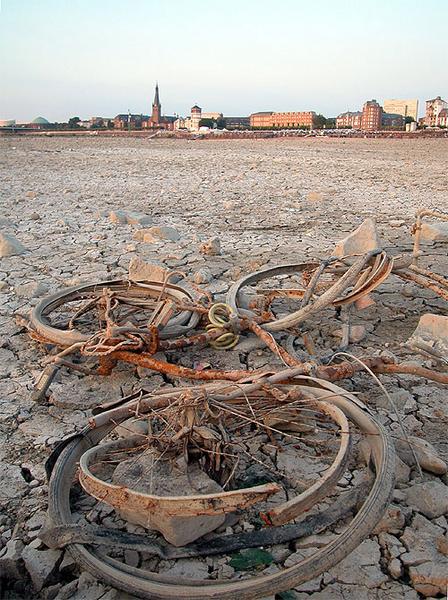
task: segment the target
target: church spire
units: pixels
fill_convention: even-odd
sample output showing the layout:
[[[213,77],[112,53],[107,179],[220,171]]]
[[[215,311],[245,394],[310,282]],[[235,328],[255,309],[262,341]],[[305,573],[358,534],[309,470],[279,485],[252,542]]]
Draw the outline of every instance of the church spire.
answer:
[[[156,82],[155,93],[154,100],[152,106],[152,112],[151,121],[153,125],[159,125],[161,121],[161,106],[159,96],[159,91],[158,82]]]
[[[160,106],[159,91],[158,82],[156,82],[155,93],[153,105],[155,105]]]

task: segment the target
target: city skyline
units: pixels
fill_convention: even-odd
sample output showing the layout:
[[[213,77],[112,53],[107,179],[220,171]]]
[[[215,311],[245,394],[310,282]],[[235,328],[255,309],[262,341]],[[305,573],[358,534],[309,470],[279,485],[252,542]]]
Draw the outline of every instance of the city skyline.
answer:
[[[110,116],[126,111],[147,113],[150,109],[153,85],[157,79],[163,88],[164,113],[187,114],[194,103],[230,115],[243,115],[265,110],[311,110],[333,117],[347,110],[356,110],[368,98],[418,98],[422,115],[425,99],[447,95],[448,81],[444,60],[448,50],[448,42],[443,30],[448,7],[431,0],[422,8],[418,2],[396,0],[391,7],[384,1],[358,3],[348,0],[336,5],[328,0],[316,6],[309,3],[280,0],[273,9],[269,2],[248,0],[241,6],[234,0],[221,4],[196,0],[186,3],[174,0],[169,3],[135,0],[131,3],[78,0],[43,0],[39,2],[3,0],[0,15],[0,74],[2,85],[0,100],[0,118],[30,119],[41,115],[52,121],[63,121],[75,115],[85,118],[97,115]]]

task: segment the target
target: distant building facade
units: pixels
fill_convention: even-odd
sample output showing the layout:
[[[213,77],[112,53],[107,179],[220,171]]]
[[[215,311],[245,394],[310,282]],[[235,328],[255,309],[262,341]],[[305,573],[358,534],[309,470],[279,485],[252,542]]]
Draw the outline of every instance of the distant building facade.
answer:
[[[147,122],[151,118],[147,115],[139,114],[123,113],[116,116],[113,120],[114,125],[114,129],[124,130],[125,129],[141,129],[144,122]]]
[[[193,131],[198,131],[199,129],[199,123],[202,117],[202,109],[198,105],[194,105],[191,109],[191,113],[189,126],[188,128]]]
[[[271,111],[260,112],[254,113],[250,115],[250,126],[255,128],[260,127],[272,127],[272,115],[275,114]]]
[[[223,113],[219,112],[202,112],[202,108],[196,104],[191,108],[189,117],[178,117],[174,124],[174,129],[178,130],[185,129],[191,131],[199,131],[200,125],[201,120],[209,119],[210,120],[217,121],[223,118]]]
[[[336,121],[336,128],[346,128],[361,129],[362,121],[362,112],[358,111],[352,112],[348,111],[337,116]]]
[[[226,129],[233,130],[237,129],[242,130],[249,129],[250,125],[250,117],[225,117]]]
[[[394,113],[383,112],[382,115],[381,126],[385,129],[403,129],[405,124],[405,118],[403,115]]]
[[[429,127],[436,127],[440,125],[439,118],[440,113],[444,110],[448,108],[448,103],[439,96],[435,98],[427,101],[426,102],[425,125]]]
[[[250,114],[250,126],[254,128],[298,128],[305,127],[311,129],[313,129],[316,123],[316,113],[313,111],[287,112],[261,112]]]
[[[170,130],[174,129],[175,116],[162,116],[162,112],[159,94],[159,88],[157,83],[156,83],[154,100],[152,104],[152,110],[151,115],[135,114],[118,114],[113,120],[115,129],[125,129],[129,128],[134,129],[148,128],[155,129],[163,129]]]
[[[361,129],[365,131],[377,131],[381,129],[382,121],[382,117],[383,109],[375,99],[366,102],[363,107],[361,123]]]
[[[46,119],[42,117],[37,117],[30,123],[28,123],[27,127],[34,129],[44,129],[51,128],[51,123]]]
[[[404,118],[409,117],[416,121],[418,120],[418,100],[416,99],[407,100],[395,99],[388,99],[384,101],[384,112],[386,113],[402,115]]]
[[[448,126],[448,109],[443,109],[439,112],[438,119],[438,126],[447,128]]]

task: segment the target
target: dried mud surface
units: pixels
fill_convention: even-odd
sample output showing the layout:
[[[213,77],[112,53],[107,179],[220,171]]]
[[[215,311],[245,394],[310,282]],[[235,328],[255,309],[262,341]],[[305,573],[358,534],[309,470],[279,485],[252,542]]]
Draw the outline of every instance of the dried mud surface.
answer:
[[[35,405],[29,396],[46,357],[42,346],[30,339],[14,315],[26,315],[39,298],[70,284],[123,277],[133,256],[183,271],[219,297],[241,275],[265,266],[328,256],[336,243],[367,218],[374,218],[385,249],[397,254],[412,251],[411,229],[416,209],[433,208],[448,211],[448,140],[301,139],[202,141],[125,139],[20,137],[0,138],[0,231],[15,236],[28,251],[22,255],[0,258],[0,577],[4,576],[0,597],[21,598],[109,600],[133,597],[106,587],[78,570],[61,551],[46,551],[37,538],[45,519],[47,488],[43,464],[57,440],[83,426],[93,405],[119,397],[143,385],[149,389],[165,382],[159,374],[122,364],[107,378],[86,376],[61,370],[52,385],[49,406]],[[416,470],[402,469],[391,508],[380,529],[330,572],[290,592],[284,599],[416,599],[422,597],[442,597],[447,568],[447,521],[441,508],[448,478],[425,472],[423,488],[417,488]],[[358,356],[386,351],[403,360],[428,361],[411,353],[403,345],[425,312],[446,315],[446,303],[432,293],[391,276],[374,294],[376,306],[355,314],[354,322],[366,326],[366,337],[348,350]],[[446,390],[440,385],[408,376],[381,378],[398,403],[400,418],[408,433],[431,442],[442,460],[448,461]],[[176,360],[186,366],[208,361],[218,368],[256,368],[281,363],[267,351],[215,353],[211,349],[178,353]],[[135,211],[151,216],[153,226],[171,226],[181,235],[177,241],[163,240],[147,243],[134,238],[135,231],[146,226],[113,223],[108,216],[112,210]],[[341,385],[358,392],[393,434],[398,432],[397,420],[371,379],[362,374]],[[172,575],[231,576],[232,567],[214,560],[193,562],[184,573],[182,564],[166,566]],[[338,347],[330,333],[342,325],[331,309],[309,325],[322,349]],[[440,274],[448,274],[447,243],[426,247],[423,264]],[[221,242],[221,255],[207,257],[199,253],[201,243],[216,236]],[[279,548],[276,562],[280,567],[286,556]],[[426,504],[417,500],[427,494]]]

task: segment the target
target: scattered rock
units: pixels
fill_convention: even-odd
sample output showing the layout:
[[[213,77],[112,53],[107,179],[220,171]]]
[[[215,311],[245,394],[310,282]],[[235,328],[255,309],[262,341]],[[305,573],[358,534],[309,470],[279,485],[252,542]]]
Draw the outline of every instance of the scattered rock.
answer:
[[[385,532],[392,533],[398,533],[404,529],[405,523],[405,516],[401,508],[397,505],[390,504],[387,508],[384,515],[378,524],[377,524],[372,533],[377,534]]]
[[[366,330],[365,326],[361,325],[351,325],[349,335],[349,343],[359,343],[365,338],[366,334]],[[342,339],[343,335],[343,329],[337,329],[331,334],[334,336]]]
[[[379,566],[380,556],[380,548],[377,542],[368,538],[360,544],[353,552],[337,565],[329,570],[329,575],[337,581],[341,583],[348,584],[361,585],[367,588],[376,588],[388,581],[388,578],[381,570]]]
[[[163,571],[163,574],[172,577],[177,577],[180,581],[185,578],[202,580],[208,578],[208,567],[206,563],[196,559],[179,559],[172,567]]]
[[[323,200],[323,194],[320,192],[312,191],[307,194],[306,199],[311,202],[319,202]]]
[[[400,539],[408,551],[400,556],[400,560],[408,569],[410,579],[415,590],[424,596],[431,597],[446,593],[448,581],[448,558],[438,550],[438,541],[446,536],[444,530],[429,521],[421,515],[415,515],[410,527],[406,528]]]
[[[209,269],[204,267],[194,272],[193,279],[194,283],[199,284],[205,284],[211,282],[213,278],[213,276]]]
[[[420,240],[422,242],[448,242],[448,223],[444,222],[431,222],[423,221],[421,225]]]
[[[133,256],[129,265],[129,271],[128,276],[130,281],[154,281],[161,282],[165,281],[166,276],[168,272],[166,269],[158,265],[145,262],[144,260],[137,256]]]
[[[152,243],[156,242],[160,240],[165,240],[176,241],[180,239],[180,235],[176,229],[172,227],[166,226],[157,226],[147,229],[141,229],[136,231],[133,237],[137,240],[147,243]]]
[[[15,286],[14,290],[16,295],[20,297],[27,298],[32,298],[39,297],[45,295],[48,291],[48,286],[40,282],[34,281],[29,282]]]
[[[139,492],[163,496],[178,496],[181,489],[183,495],[195,495],[221,492],[222,488],[202,471],[196,463],[186,465],[182,460],[174,464],[168,460],[161,460],[159,454],[154,450],[140,455],[138,459],[133,458],[120,463],[115,470],[113,477],[113,482],[130,488]],[[176,546],[181,546],[191,542],[222,525],[225,520],[225,515],[209,516],[205,515],[190,517],[163,515],[159,513],[145,513],[141,511],[133,511],[125,508],[120,511],[120,516],[127,521],[151,529],[159,531],[167,541]],[[151,477],[143,477],[146,472]]]
[[[438,481],[427,481],[429,482],[419,483],[412,486],[407,490],[406,495],[407,501],[409,505],[417,510],[430,519],[438,517],[448,512],[448,486]]]
[[[393,392],[390,390],[389,395],[394,405],[398,411],[402,411],[406,404],[410,404],[411,402],[415,402],[412,394],[408,390],[400,388]],[[384,393],[382,393],[375,396],[375,404],[377,407],[386,409],[388,411],[393,411],[390,401]]]
[[[119,224],[131,224],[150,225],[152,222],[152,218],[149,216],[142,213],[130,211],[118,210],[114,210],[109,213],[109,218],[111,222]]]
[[[145,215],[144,213],[133,212],[129,212],[128,214],[127,212],[127,223],[133,225],[148,225],[152,224],[153,220],[149,215]]]
[[[41,220],[41,218],[40,214],[36,212],[32,212],[30,215],[30,220]]]
[[[26,251],[25,247],[13,236],[10,234],[4,233],[0,233],[0,257],[7,257],[11,256],[24,254]]]
[[[370,218],[364,221],[358,228],[345,238],[337,243],[333,254],[336,256],[342,256],[354,254],[362,254],[377,248],[381,248],[381,243],[377,231],[375,221]]]
[[[11,539],[6,544],[5,548],[0,553],[0,578],[3,577],[7,579],[20,579],[22,576],[22,564],[21,557],[24,544],[20,539]]]
[[[20,498],[28,488],[28,486],[22,475],[20,467],[9,464],[4,461],[0,461],[0,479],[1,483],[0,488],[0,505],[2,505],[9,500]]]
[[[214,256],[221,254],[221,247],[220,238],[214,237],[205,242],[200,245],[199,252],[204,255]]]
[[[59,550],[38,550],[30,546],[26,546],[22,554],[25,566],[31,578],[36,591],[40,591],[54,573],[62,556],[62,552]]]
[[[439,456],[434,446],[425,440],[414,436],[409,436],[409,441],[415,453],[421,468],[437,475],[443,475],[448,472],[448,466]],[[415,459],[407,441],[400,438],[394,440],[396,449],[399,456],[405,463],[411,467],[415,466]]]
[[[408,342],[411,345],[421,342],[432,347],[437,351],[448,358],[448,316],[436,314],[427,313],[421,316],[417,327]]]

